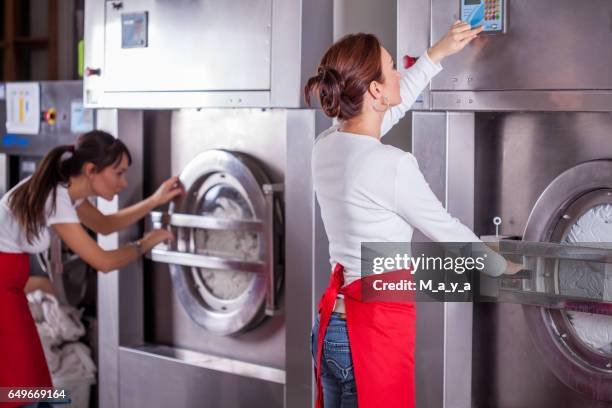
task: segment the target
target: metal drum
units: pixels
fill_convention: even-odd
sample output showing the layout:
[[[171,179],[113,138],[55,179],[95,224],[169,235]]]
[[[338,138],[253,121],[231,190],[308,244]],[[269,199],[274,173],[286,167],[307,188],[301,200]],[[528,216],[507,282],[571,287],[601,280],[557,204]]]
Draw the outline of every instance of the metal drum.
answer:
[[[523,238],[527,241],[543,241],[606,247],[610,249],[612,232],[612,160],[595,160],[577,165],[565,171],[552,181],[538,199],[528,219]],[[526,319],[538,349],[547,356],[545,360],[552,372],[567,386],[594,399],[612,402],[612,316],[536,307],[524,305]],[[575,297],[609,300],[612,294],[612,283],[606,277],[606,263],[563,260],[538,260],[543,264],[534,266],[534,270],[541,271],[533,283],[534,287],[524,289]]]
[[[199,154],[185,167],[180,176],[186,191],[185,197],[170,205],[167,215],[154,214],[154,221],[171,227],[177,239],[169,248],[155,248],[150,256],[153,260],[170,264],[172,281],[182,305],[193,320],[207,330],[219,335],[228,335],[246,331],[256,326],[268,315],[275,314],[276,300],[282,284],[282,207],[279,199],[275,199],[274,193],[280,188],[274,185],[254,158],[242,153],[213,149]]]

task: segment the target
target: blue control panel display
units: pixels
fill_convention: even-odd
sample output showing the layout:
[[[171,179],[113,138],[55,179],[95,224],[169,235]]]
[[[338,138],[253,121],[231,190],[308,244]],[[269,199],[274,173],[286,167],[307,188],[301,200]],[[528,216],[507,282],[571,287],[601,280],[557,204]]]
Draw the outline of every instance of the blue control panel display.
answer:
[[[484,25],[484,32],[495,33],[504,32],[504,0],[461,0],[461,20],[467,22],[473,27]]]

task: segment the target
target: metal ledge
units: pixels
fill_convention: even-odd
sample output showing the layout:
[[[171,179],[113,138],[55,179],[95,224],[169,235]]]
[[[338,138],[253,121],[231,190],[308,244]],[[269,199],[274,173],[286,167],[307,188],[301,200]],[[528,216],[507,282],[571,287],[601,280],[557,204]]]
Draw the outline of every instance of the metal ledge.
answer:
[[[534,111],[569,111],[592,112],[612,112],[612,91],[608,90],[593,91],[577,90],[560,90],[556,91],[431,91],[432,110],[455,111]]]
[[[286,374],[284,370],[279,369],[227,358],[220,357],[190,350],[160,345],[147,344],[145,345],[132,347],[120,346],[121,352],[125,352],[141,356],[145,358],[160,359],[177,362],[191,366],[195,366],[215,371],[227,373],[276,383],[285,385],[286,379]]]

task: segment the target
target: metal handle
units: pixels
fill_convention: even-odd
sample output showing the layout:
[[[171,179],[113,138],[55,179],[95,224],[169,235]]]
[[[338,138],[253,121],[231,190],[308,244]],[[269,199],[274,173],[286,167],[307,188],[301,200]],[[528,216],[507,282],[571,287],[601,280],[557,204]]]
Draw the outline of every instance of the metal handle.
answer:
[[[244,272],[263,273],[263,262],[249,262],[233,260],[224,258],[199,254],[195,254],[168,250],[157,248],[153,248],[147,256],[150,259],[157,262],[193,267],[197,267],[211,269],[224,269]]]
[[[244,230],[262,233],[267,244],[263,260],[255,262],[247,262],[206,255],[173,251],[158,247],[151,250],[147,255],[152,261],[185,266],[223,270],[223,269],[264,274],[266,286],[265,314],[269,316],[277,314],[279,310],[276,289],[280,274],[276,260],[276,254],[274,248],[274,243],[277,233],[274,218],[274,205],[275,195],[283,192],[283,184],[265,184],[261,187],[265,196],[266,207],[264,220],[233,220],[223,219],[207,216],[201,216],[189,214],[152,212],[148,218],[148,222],[152,228],[161,228],[169,226],[184,228],[224,230]]]
[[[524,269],[522,270],[521,270],[515,274],[511,275],[504,274],[497,276],[488,276],[488,278],[495,279],[518,279],[525,280],[532,279],[534,276],[533,271],[529,269]]]
[[[480,287],[481,298],[500,302],[504,302],[538,306],[555,309],[561,309],[612,315],[612,303],[607,301],[608,299],[581,298],[564,295],[524,290],[520,290],[520,285],[508,284],[516,279],[533,279],[536,274],[532,271],[526,269],[515,275],[501,275],[498,280],[490,277],[481,278]],[[499,253],[507,255],[518,255],[527,258],[545,259],[568,260],[603,263],[612,263],[612,249],[608,248],[578,246],[565,244],[546,242],[533,242],[502,239],[499,243]]]
[[[266,300],[265,311],[266,315],[271,316],[275,315],[278,311],[276,291],[276,286],[279,273],[275,260],[274,245],[274,240],[276,235],[274,219],[274,202],[275,194],[283,191],[283,184],[264,184],[263,189],[266,200],[266,216],[265,231],[266,241],[271,246],[266,252],[265,264],[269,266],[266,269]]]
[[[603,301],[594,301],[593,299],[572,297],[549,294],[500,289],[499,293],[495,298],[495,302],[515,303],[542,307],[554,309],[559,309],[607,315],[612,315],[612,303]]]
[[[612,263],[612,248],[606,248],[588,247],[546,242],[533,242],[509,240],[499,240],[500,253],[512,255],[521,255],[527,257],[552,258],[557,259],[573,260],[606,263]]]
[[[259,220],[237,220],[225,219],[208,216],[201,216],[189,214],[153,212],[150,215],[150,221],[154,224],[165,226],[206,229],[219,230],[241,230],[259,232],[263,231],[263,223]]]

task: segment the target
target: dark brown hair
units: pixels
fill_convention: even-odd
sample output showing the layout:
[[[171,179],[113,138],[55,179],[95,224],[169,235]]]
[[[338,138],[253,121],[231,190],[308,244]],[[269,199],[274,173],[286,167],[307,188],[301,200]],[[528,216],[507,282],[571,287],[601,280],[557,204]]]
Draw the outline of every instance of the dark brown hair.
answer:
[[[311,107],[311,94],[316,93],[322,108],[327,116],[342,119],[349,119],[355,117],[361,112],[364,96],[371,82],[376,81],[382,82],[381,45],[377,37],[371,34],[358,33],[345,36],[335,43],[327,50],[318,67],[317,74],[308,80],[304,88],[306,104]]]
[[[106,132],[95,130],[79,136],[76,145],[62,145],[54,148],[45,155],[30,178],[14,190],[9,198],[8,204],[10,209],[24,229],[28,243],[32,244],[33,240],[37,238],[46,221],[45,206],[50,193],[52,198],[50,212],[56,211],[56,188],[59,183],[69,183],[70,178],[81,174],[84,163],[93,163],[95,168],[98,173],[110,165],[117,166],[125,153],[130,165],[132,160],[129,152],[124,143]],[[70,157],[62,158],[67,153],[71,153]]]

